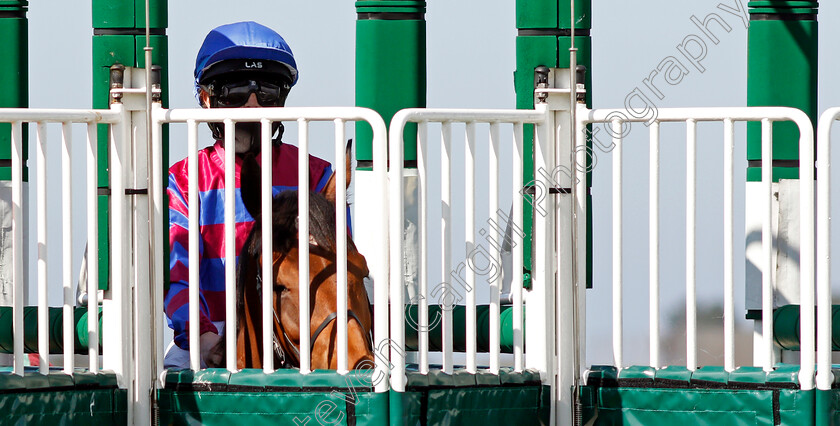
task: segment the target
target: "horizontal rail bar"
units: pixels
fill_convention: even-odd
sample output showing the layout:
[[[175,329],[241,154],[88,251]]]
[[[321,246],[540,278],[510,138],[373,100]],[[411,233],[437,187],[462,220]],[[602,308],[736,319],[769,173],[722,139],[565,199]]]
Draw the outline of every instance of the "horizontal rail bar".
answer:
[[[56,109],[5,108],[0,108],[0,122],[16,122],[14,121],[29,122],[58,123],[69,122],[87,123],[94,122],[113,124],[118,122],[120,117],[120,113],[110,110]]]
[[[458,109],[430,109],[413,108],[409,109],[404,109],[395,114],[392,123],[420,121],[420,120],[432,122],[476,122],[499,123],[503,122],[508,123],[524,123],[539,124],[544,121],[545,115],[534,110],[473,110],[473,111]]]
[[[188,120],[205,121],[223,121],[229,119],[233,121],[259,121],[263,119],[268,119],[274,121],[297,121],[301,119],[308,121],[333,121],[337,119],[349,121],[366,121],[370,122],[381,121],[381,117],[374,111],[366,108],[356,107],[280,107],[276,108],[256,108],[202,109],[198,108],[188,109],[162,109],[152,118],[157,124],[164,123],[184,122]]]
[[[798,109],[786,107],[729,107],[721,108],[710,107],[706,108],[658,108],[656,117],[652,120],[646,117],[627,116],[627,111],[623,109],[600,109],[588,110],[580,117],[579,122],[585,124],[603,122],[610,122],[613,118],[617,118],[622,122],[647,122],[651,121],[664,122],[678,122],[692,119],[699,122],[704,121],[721,121],[728,119],[735,121],[759,121],[763,119],[792,121],[801,127],[806,126],[811,129],[810,120],[806,114]]]

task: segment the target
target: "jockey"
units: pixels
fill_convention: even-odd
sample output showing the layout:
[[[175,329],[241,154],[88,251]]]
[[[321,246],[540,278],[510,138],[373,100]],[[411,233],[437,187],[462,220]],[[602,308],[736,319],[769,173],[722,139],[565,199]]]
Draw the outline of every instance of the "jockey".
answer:
[[[164,368],[189,368],[189,332],[200,332],[201,359],[204,366],[210,348],[216,345],[224,328],[225,309],[224,208],[224,149],[236,149],[236,257],[253,226],[253,219],[243,206],[239,188],[239,170],[243,153],[254,152],[258,163],[262,164],[259,153],[260,123],[236,123],[234,147],[225,146],[223,123],[208,123],[216,143],[198,152],[199,227],[200,323],[196,325],[189,324],[188,293],[188,177],[187,158],[177,162],[170,168],[168,185],[170,228],[170,284],[165,296],[164,304],[170,327],[174,330],[174,341],[167,349]],[[290,47],[281,36],[271,29],[254,22],[239,22],[214,28],[206,37],[198,53],[194,74],[197,99],[203,108],[283,107],[291,87],[298,81],[298,70]],[[279,122],[273,124],[273,145],[271,162],[273,169],[273,191],[275,195],[286,189],[297,189],[298,151],[296,147],[282,143],[283,125]],[[311,191],[322,191],[332,173],[330,163],[313,156],[309,156],[309,178]]]

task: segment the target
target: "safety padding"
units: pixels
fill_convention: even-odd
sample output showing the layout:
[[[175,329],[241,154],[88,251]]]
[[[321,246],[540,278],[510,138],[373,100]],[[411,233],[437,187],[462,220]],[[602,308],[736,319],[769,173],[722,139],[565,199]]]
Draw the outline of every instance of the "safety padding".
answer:
[[[167,370],[165,381],[165,388],[170,390],[211,391],[280,391],[306,389],[319,389],[352,388],[358,391],[373,392],[373,384],[378,378],[372,375],[376,374],[374,370],[364,370],[352,371],[345,375],[338,374],[333,370],[315,370],[307,374],[301,374],[295,369],[280,369],[270,374],[265,374],[261,369],[245,369],[232,373],[225,369],[206,369],[198,371],[184,370]]]
[[[766,372],[759,367],[740,367],[732,372],[726,372],[723,367],[715,366],[702,367],[692,371],[682,366],[668,366],[657,369],[646,366],[632,366],[618,370],[612,366],[592,366],[587,376],[587,386],[596,387],[635,387],[658,388],[715,388],[760,389],[797,389],[799,385],[798,377],[799,365],[779,364],[772,371]]]
[[[548,387],[542,385],[539,373],[535,371],[514,372],[510,369],[502,369],[498,375],[483,371],[469,373],[464,370],[457,370],[450,374],[445,373],[439,369],[431,369],[427,375],[414,371],[406,372],[407,384],[405,393],[392,393],[392,398],[401,398],[402,415],[393,419],[399,424],[492,425],[539,425],[548,423],[550,412],[550,395]]]
[[[680,366],[672,366],[656,369],[645,366],[630,367],[619,370],[610,366],[595,366],[589,371],[586,386],[579,388],[584,424],[633,424],[656,425],[687,424],[712,425],[728,424],[743,425],[763,424],[772,425],[813,425],[815,418],[815,391],[799,391],[798,375],[799,369],[796,365],[779,364],[773,371],[767,372],[755,367],[742,367],[730,373],[719,367],[703,367],[693,371]]]
[[[300,374],[298,370],[286,369],[267,374],[257,369],[247,369],[232,373],[224,369],[207,369],[194,372],[190,370],[169,370],[166,375],[164,389],[157,391],[161,424],[245,424],[249,426],[277,424],[384,425],[388,422],[388,393],[374,393],[373,383],[379,379],[373,370],[352,372],[345,376],[339,375],[335,371],[317,370],[305,375]]]
[[[23,377],[14,374],[6,367],[0,373],[0,424],[125,424],[127,420],[127,395],[125,390],[117,388],[116,376],[110,372],[95,374],[81,371],[68,375],[54,368],[46,376],[37,372],[37,367],[26,367]]]

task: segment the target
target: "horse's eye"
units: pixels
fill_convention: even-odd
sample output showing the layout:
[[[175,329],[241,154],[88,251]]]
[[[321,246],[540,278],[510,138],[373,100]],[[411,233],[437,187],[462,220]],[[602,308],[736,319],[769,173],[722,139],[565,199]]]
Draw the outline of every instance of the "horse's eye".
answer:
[[[288,291],[288,289],[285,285],[279,284],[275,284],[274,287],[274,291],[277,292],[282,293]]]

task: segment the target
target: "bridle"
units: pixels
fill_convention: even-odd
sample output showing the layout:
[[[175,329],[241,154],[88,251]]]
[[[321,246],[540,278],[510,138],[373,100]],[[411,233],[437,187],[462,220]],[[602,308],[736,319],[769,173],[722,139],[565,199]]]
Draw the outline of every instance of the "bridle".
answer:
[[[282,347],[277,331],[277,327],[272,327],[273,333],[273,341],[274,353],[280,361],[280,368],[293,368],[291,363]],[[291,348],[300,364],[301,357],[299,349],[292,341],[289,337],[281,321],[278,316],[277,311],[273,311],[274,321],[274,325],[279,327],[281,331],[286,344]],[[337,312],[333,312],[328,315],[316,329],[310,339],[310,356],[316,342],[321,332],[332,322],[336,320],[337,316]],[[366,338],[366,343],[369,350],[373,350],[371,331],[366,329],[357,315],[350,309],[348,309],[348,319],[355,319],[361,328]],[[260,274],[257,274],[257,292],[261,291],[262,283],[262,278]],[[365,296],[367,304],[370,305],[367,293],[365,290]]]

